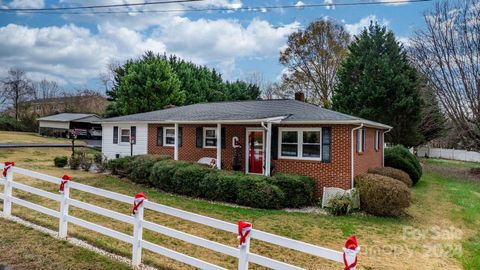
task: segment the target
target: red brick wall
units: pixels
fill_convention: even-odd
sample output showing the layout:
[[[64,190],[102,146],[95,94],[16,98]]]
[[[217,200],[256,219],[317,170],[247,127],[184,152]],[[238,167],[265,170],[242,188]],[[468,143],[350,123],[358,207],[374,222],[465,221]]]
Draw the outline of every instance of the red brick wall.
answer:
[[[374,149],[374,144],[375,130],[377,129],[371,128],[363,128],[366,133],[366,137],[365,150],[363,153],[359,153],[356,151],[357,147],[356,143],[357,141],[356,139],[357,133],[354,134],[355,140],[355,152],[354,157],[355,163],[354,174],[355,176],[367,172],[368,168],[378,167],[382,167],[382,163],[383,145],[381,133],[379,134],[380,138],[379,149],[377,150]]]
[[[217,127],[214,125],[178,125],[183,128],[182,147],[179,148],[179,160],[196,161],[203,157],[209,157],[216,158],[216,148],[196,148],[196,127]],[[245,161],[244,146],[245,142],[246,126],[238,125],[221,125],[226,130],[225,143],[226,147],[222,149],[222,169],[231,170],[234,156],[234,150],[232,146],[232,138],[235,136],[239,138],[239,142],[242,146],[241,150],[242,152],[241,158],[242,162],[242,166],[244,169]],[[174,152],[173,147],[165,146],[156,146],[157,127],[162,126],[157,124],[149,124],[148,131],[148,154],[155,154],[170,155],[173,159]],[[252,125],[251,127],[260,127],[258,126]]]
[[[351,185],[351,130],[356,126],[344,125],[332,125],[331,163],[327,163],[320,161],[281,159],[274,160],[272,163],[276,172],[281,172],[304,175],[313,177],[317,182],[317,195],[321,197],[322,191],[324,186],[348,189]],[[180,125],[183,129],[183,138],[182,147],[179,148],[179,160],[196,161],[203,157],[216,157],[216,148],[196,148],[196,127],[215,127],[215,125]],[[243,170],[245,169],[245,138],[247,125],[222,125],[226,130],[226,148],[222,149],[222,169],[231,170],[234,156],[234,150],[232,146],[232,137],[237,136],[241,145],[241,154]],[[374,133],[374,129],[367,129],[366,148],[366,152],[362,154],[355,153],[355,175],[365,172],[370,167],[377,167],[382,165],[382,148],[375,152],[373,148]],[[156,154],[169,155],[173,157],[173,147],[161,146],[156,146],[157,127],[169,125],[148,124],[148,154]],[[298,125],[298,127],[322,127],[319,125]],[[259,127],[259,125],[250,125],[247,127]]]

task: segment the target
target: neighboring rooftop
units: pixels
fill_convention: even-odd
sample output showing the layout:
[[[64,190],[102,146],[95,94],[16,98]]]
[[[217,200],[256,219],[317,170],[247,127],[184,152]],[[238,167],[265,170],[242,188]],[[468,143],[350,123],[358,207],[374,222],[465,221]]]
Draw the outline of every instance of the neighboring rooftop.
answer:
[[[104,123],[109,122],[193,122],[219,121],[220,122],[227,122],[259,120],[280,117],[282,118],[281,123],[310,122],[326,122],[351,123],[353,124],[360,123],[386,128],[390,128],[389,126],[360,118],[326,109],[319,106],[295,100],[283,99],[278,99],[274,100],[264,100],[221,102],[202,103],[154,111],[104,119],[98,122]]]
[[[52,115],[44,117],[38,118],[38,120],[47,121],[68,122],[72,121],[83,122],[90,122],[97,121],[102,118],[94,114],[73,113],[60,113],[58,114]]]

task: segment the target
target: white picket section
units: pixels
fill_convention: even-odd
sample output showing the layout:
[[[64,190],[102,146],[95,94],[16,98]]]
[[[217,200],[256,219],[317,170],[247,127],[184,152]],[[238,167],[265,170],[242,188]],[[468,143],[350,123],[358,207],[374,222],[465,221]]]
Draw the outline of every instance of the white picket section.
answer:
[[[142,248],[201,269],[223,270],[224,268],[155,244],[142,239],[142,234],[145,229],[201,247],[239,259],[238,269],[244,270],[248,268],[249,263],[253,263],[273,269],[298,270],[302,268],[257,254],[251,253],[249,249],[251,239],[255,239],[330,260],[343,263],[342,252],[337,251],[257,230],[252,228],[244,246],[238,247],[232,247],[177,230],[160,225],[143,219],[144,209],[147,209],[228,232],[238,234],[238,228],[235,224],[196,214],[145,200],[139,207],[135,216],[131,216],[120,213],[98,206],[68,197],[71,190],[78,190],[121,202],[129,204],[133,204],[135,198],[121,194],[70,181],[65,184],[64,193],[60,195],[13,181],[13,173],[20,174],[51,183],[60,185],[62,179],[18,167],[13,167],[4,178],[0,177],[0,184],[4,185],[4,193],[0,195],[0,199],[4,200],[4,212],[8,216],[11,210],[5,207],[8,203],[22,206],[59,219],[60,223],[59,232],[60,237],[67,237],[68,222],[127,243],[132,244],[132,264],[137,267],[141,262]],[[132,225],[134,229],[133,236],[69,215],[69,205]],[[12,189],[17,189],[60,202],[60,212],[12,196]],[[4,164],[0,162],[0,169],[4,168]]]

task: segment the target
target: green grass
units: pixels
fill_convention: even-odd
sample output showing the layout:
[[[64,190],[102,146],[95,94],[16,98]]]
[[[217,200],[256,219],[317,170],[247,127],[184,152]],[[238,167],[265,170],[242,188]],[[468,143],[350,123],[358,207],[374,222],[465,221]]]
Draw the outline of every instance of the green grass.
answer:
[[[454,222],[456,227],[461,228],[464,226],[473,233],[469,235],[465,235],[461,241],[463,250],[462,254],[458,257],[465,269],[469,269],[476,270],[480,269],[480,184],[461,181],[450,176],[445,176],[429,172],[425,172],[420,183],[415,188],[415,193],[422,193],[428,197],[428,190],[435,186],[439,187],[438,199],[445,199],[459,207],[448,209],[450,219]],[[471,166],[466,162],[456,162],[462,167]]]
[[[426,163],[432,165],[436,165],[449,167],[460,168],[480,168],[480,162],[475,162],[461,161],[444,159],[430,158],[424,158],[426,159],[421,159]]]
[[[408,216],[400,218],[383,218],[370,216],[359,213],[340,217],[315,214],[246,208],[195,199],[169,194],[109,175],[96,174],[53,167],[54,156],[69,156],[71,150],[54,148],[24,149],[1,149],[0,154],[7,160],[14,160],[17,166],[35,170],[46,174],[60,176],[68,174],[74,177],[74,181],[132,196],[141,191],[146,193],[149,200],[188,211],[235,223],[239,220],[245,220],[253,223],[254,228],[336,250],[340,250],[348,236],[355,234],[362,248],[360,269],[438,269],[439,265],[444,269],[480,269],[480,233],[479,226],[480,192],[478,183],[460,181],[452,176],[438,175],[426,170],[420,182],[412,188],[412,204],[408,211]],[[428,253],[428,249],[424,248],[434,242],[441,242],[429,238],[416,240],[403,238],[403,229],[407,226],[425,230],[437,226],[445,229],[452,225],[461,229],[465,233],[463,238],[452,243],[461,245],[464,253],[453,257],[425,257]],[[238,245],[236,236],[193,223],[146,210],[145,215],[147,220],[231,246]],[[254,240],[251,247],[252,252],[295,264],[308,269],[337,269],[340,265]],[[232,258],[161,235],[146,231],[143,237],[149,241],[230,269],[236,268],[236,261]],[[129,257],[131,252],[131,246],[70,224],[69,235],[82,239],[103,249]],[[71,207],[71,215],[126,233],[131,234],[133,229],[129,225]],[[131,206],[82,192],[72,191],[71,197],[126,214],[131,210]],[[14,206],[13,213],[35,223],[57,230],[58,220],[50,218],[21,207]],[[145,251],[142,262],[163,269],[190,269],[181,264]],[[16,191],[15,195],[50,208],[57,209],[59,204],[30,194]],[[398,243],[403,248],[415,251],[415,256],[392,256],[387,252],[374,252],[380,250],[388,250],[393,243]],[[57,192],[58,186],[22,177],[16,176],[15,180],[42,189]],[[471,166],[467,163],[448,163],[452,166],[462,167]],[[429,158],[432,166],[444,166]],[[252,269],[263,269],[253,264]]]

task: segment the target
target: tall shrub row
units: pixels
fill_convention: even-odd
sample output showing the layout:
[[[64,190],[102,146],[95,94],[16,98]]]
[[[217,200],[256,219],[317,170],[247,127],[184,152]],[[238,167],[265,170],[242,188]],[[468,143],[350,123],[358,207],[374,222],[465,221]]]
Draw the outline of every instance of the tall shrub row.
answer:
[[[113,174],[123,175],[128,177],[135,182],[158,188],[164,191],[193,197],[204,198],[210,200],[228,202],[257,208],[274,209],[308,206],[314,203],[314,191],[315,183],[312,178],[301,176],[282,174],[278,174],[272,177],[268,177],[215,170],[205,166],[183,161],[176,161],[163,157],[144,155],[146,156],[127,157],[111,160],[107,166]]]

